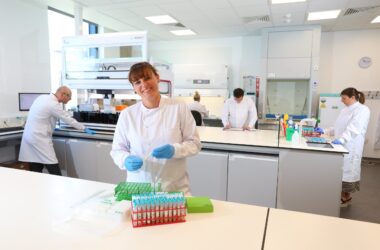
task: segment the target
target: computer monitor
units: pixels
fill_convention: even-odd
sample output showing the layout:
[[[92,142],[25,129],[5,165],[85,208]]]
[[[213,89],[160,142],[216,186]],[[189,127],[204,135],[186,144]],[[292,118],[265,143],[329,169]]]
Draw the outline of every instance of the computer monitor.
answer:
[[[41,95],[47,95],[51,93],[18,93],[19,97],[19,111],[29,111],[30,108],[36,98]]]

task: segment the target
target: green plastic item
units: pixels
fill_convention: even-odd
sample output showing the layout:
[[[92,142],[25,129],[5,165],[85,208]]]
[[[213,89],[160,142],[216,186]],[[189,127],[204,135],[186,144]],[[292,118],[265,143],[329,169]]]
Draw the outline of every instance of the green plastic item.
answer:
[[[208,197],[186,197],[186,201],[187,209],[188,213],[209,213],[213,212],[213,205],[211,201]]]
[[[114,190],[114,194],[116,198],[117,201],[126,200],[131,200],[133,194],[139,194],[148,193],[156,191],[159,192],[161,189],[160,183],[155,191],[152,187],[151,183],[147,183],[127,182],[121,182],[116,186]]]
[[[292,141],[292,137],[294,133],[294,129],[290,127],[286,128],[286,141]]]

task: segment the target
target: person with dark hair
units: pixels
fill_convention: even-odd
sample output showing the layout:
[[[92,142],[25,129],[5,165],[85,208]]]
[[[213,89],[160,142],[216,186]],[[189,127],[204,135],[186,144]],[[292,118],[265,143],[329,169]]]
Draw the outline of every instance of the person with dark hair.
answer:
[[[201,147],[200,139],[197,131],[194,119],[186,104],[175,100],[162,98],[159,91],[159,76],[155,68],[150,64],[146,62],[142,62],[133,65],[130,69],[129,74],[129,79],[136,93],[141,97],[141,101],[125,109],[121,112],[116,126],[112,147],[110,154],[116,164],[119,168],[127,171],[127,182],[151,182],[151,173],[147,168],[141,169],[145,160],[152,157],[154,159],[163,159],[165,165],[160,175],[162,191],[181,191],[188,195],[190,194],[189,181],[186,162],[186,157],[194,155],[200,151]]]
[[[364,105],[365,97],[363,93],[353,88],[346,88],[341,93],[341,100],[345,105],[346,107],[342,109],[333,127],[325,130],[318,128],[316,130],[323,133],[323,132],[335,138],[332,142],[334,144],[339,144],[344,146],[350,153],[344,155],[343,175],[341,198],[341,207],[347,207],[352,201],[351,193],[361,190],[360,189],[361,160],[364,146],[365,136],[369,121],[370,115],[370,111],[368,107]]]
[[[198,91],[195,91],[193,98],[194,102],[190,103],[188,106],[191,111],[197,111],[201,114],[202,118],[207,117],[208,117],[209,112],[204,105],[203,106],[200,102],[201,97]]]
[[[255,124],[257,120],[257,112],[256,107],[252,99],[244,96],[244,90],[240,88],[236,88],[233,92],[233,98],[230,98],[225,101],[222,113],[222,121],[225,129],[236,128],[240,128],[244,130],[249,130],[254,129]]]
[[[62,120],[67,124],[77,129],[89,134],[95,134],[95,131],[88,128],[71,117],[70,113],[64,110],[62,104],[68,103],[71,99],[71,90],[65,86],[60,86],[54,94],[46,95],[40,95],[33,103],[30,109],[23,133],[19,156],[19,161],[28,162],[30,166],[30,170],[36,172],[42,172],[45,166],[50,174],[58,175],[62,175],[55,152],[53,147],[52,136],[54,130],[58,119]]]

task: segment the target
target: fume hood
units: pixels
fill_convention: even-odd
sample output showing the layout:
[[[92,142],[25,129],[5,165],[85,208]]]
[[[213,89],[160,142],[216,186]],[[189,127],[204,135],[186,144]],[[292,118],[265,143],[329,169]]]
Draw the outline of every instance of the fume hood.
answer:
[[[128,80],[128,75],[130,66],[138,62],[147,61],[147,36],[146,32],[125,32],[123,33],[111,33],[82,36],[68,37],[63,38],[63,60],[62,83],[76,89],[80,88],[101,89],[131,89],[132,87]]]

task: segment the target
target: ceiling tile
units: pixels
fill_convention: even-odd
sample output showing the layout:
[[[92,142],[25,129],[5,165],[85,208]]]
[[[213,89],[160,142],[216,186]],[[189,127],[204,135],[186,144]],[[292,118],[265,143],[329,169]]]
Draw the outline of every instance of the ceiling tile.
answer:
[[[253,6],[240,7],[236,7],[234,8],[237,14],[241,17],[245,17],[260,16],[268,15],[269,13],[269,7],[266,5],[251,5]]]
[[[268,1],[266,0],[228,0],[232,6],[236,6],[237,7],[241,6],[258,5],[268,5]]]
[[[151,16],[166,15],[167,13],[159,8],[158,8],[154,6],[150,6],[148,7],[144,6],[142,7],[132,7],[128,9],[130,11],[134,13],[139,16],[144,17]]]
[[[347,8],[349,0],[333,0],[335,1],[329,0],[319,0],[315,1],[316,0],[309,2],[307,11],[310,12],[320,11],[333,10],[339,9],[343,10],[343,9]]]
[[[271,5],[270,8],[272,13],[283,13],[298,12],[302,12],[306,11],[307,7],[307,3],[305,2],[300,2],[302,3],[297,3],[281,4]]]
[[[247,33],[247,31],[243,25],[235,25],[229,26],[223,25],[225,26],[219,27],[219,30],[224,33],[233,34],[243,34]]]
[[[300,25],[304,25],[305,19],[305,13],[303,12],[292,12],[290,18],[287,18],[284,16],[290,13],[281,13],[273,14],[272,17],[272,21],[275,26],[285,26]],[[286,20],[290,20],[290,22],[286,22]]]
[[[349,8],[363,7],[374,6],[378,6],[380,5],[380,1],[378,0],[351,0],[348,5]]]
[[[192,0],[192,1],[197,8],[205,10],[210,9],[229,8],[231,8],[231,7],[230,3],[226,0]]]
[[[113,2],[110,0],[79,0],[75,1],[76,3],[81,4],[85,6],[89,6],[88,7],[96,5],[103,5],[110,4]]]

